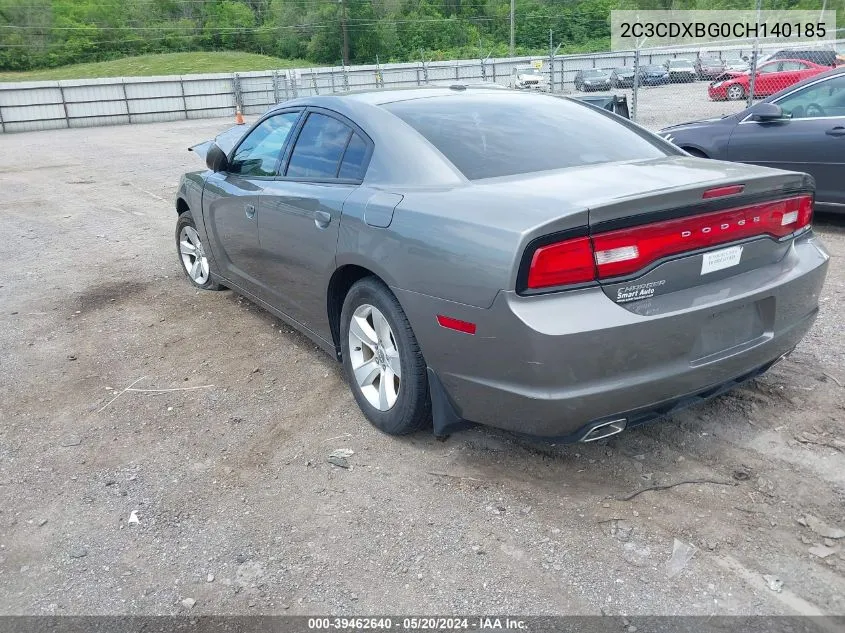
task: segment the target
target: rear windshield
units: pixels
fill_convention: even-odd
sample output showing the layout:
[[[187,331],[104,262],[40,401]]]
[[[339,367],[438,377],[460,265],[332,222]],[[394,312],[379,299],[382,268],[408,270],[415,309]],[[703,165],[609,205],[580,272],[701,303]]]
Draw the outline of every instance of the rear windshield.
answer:
[[[416,99],[384,104],[384,108],[410,125],[431,143],[470,180],[542,171],[591,164],[662,157],[668,155],[656,143],[611,117],[582,104],[565,99],[548,96],[506,93]]]

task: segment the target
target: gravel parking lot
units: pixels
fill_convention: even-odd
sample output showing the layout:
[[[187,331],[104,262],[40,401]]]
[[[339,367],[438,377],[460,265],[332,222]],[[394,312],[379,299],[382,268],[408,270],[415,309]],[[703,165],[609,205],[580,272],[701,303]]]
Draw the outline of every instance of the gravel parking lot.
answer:
[[[746,101],[710,101],[707,90],[709,81],[698,81],[690,83],[672,84],[660,86],[641,86],[638,91],[637,122],[645,127],[656,131],[666,126],[689,121],[726,115],[736,113],[746,108]],[[630,88],[593,93],[571,92],[572,96],[614,93],[627,96],[629,110],[632,110],[633,98]]]
[[[175,254],[173,194],[181,172],[201,167],[186,148],[228,126],[227,119],[69,130],[0,136],[0,266],[0,419],[0,612],[4,614],[284,613],[289,614],[453,613],[606,614],[622,617],[646,614],[845,614],[845,521],[845,269],[845,217],[818,217],[817,230],[833,255],[817,325],[792,356],[761,378],[707,404],[597,444],[557,447],[486,429],[469,429],[441,442],[425,433],[401,439],[381,435],[364,420],[343,381],[339,365],[285,325],[231,292],[196,292],[184,278]],[[661,106],[669,123],[739,106],[679,97]],[[656,96],[672,88],[653,88],[641,95],[642,116],[658,121]],[[327,463],[328,454],[339,447],[354,450],[348,470]],[[672,551],[692,547],[693,557],[678,569],[667,567]],[[702,83],[681,87],[697,94]]]

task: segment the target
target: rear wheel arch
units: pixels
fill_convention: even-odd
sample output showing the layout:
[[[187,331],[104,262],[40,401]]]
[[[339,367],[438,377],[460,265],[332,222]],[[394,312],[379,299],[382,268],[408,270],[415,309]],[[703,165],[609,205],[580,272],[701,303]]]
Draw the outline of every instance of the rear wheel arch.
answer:
[[[327,313],[333,342],[335,347],[337,360],[341,360],[342,348],[340,338],[340,319],[344,301],[351,287],[358,281],[368,277],[372,277],[387,286],[387,284],[381,277],[371,270],[363,266],[354,264],[346,264],[334,271],[328,285],[327,294]]]
[[[681,149],[694,156],[701,158],[710,158],[705,152],[698,148],[690,146],[681,146]]]
[[[179,197],[176,202],[176,206],[177,216],[181,216],[184,212],[190,211],[190,207],[183,197]]]

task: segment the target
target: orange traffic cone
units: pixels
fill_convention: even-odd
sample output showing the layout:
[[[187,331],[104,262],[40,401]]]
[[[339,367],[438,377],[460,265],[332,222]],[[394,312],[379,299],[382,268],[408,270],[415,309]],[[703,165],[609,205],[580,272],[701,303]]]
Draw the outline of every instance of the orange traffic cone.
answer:
[[[238,125],[242,125],[245,123],[244,118],[241,111],[241,108],[238,106],[236,109],[235,119],[235,123]]]

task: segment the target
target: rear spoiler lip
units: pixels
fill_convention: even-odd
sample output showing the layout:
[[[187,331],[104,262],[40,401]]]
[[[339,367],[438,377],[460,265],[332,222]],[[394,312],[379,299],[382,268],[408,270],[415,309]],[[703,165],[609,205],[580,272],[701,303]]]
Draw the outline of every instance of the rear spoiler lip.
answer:
[[[590,224],[590,233],[604,232],[633,227],[641,225],[718,211],[733,207],[737,207],[772,201],[802,194],[815,194],[815,184],[812,177],[806,176],[800,186],[785,187],[755,194],[741,194],[733,196],[704,200],[700,203],[676,209],[673,208],[613,219],[603,220]]]

